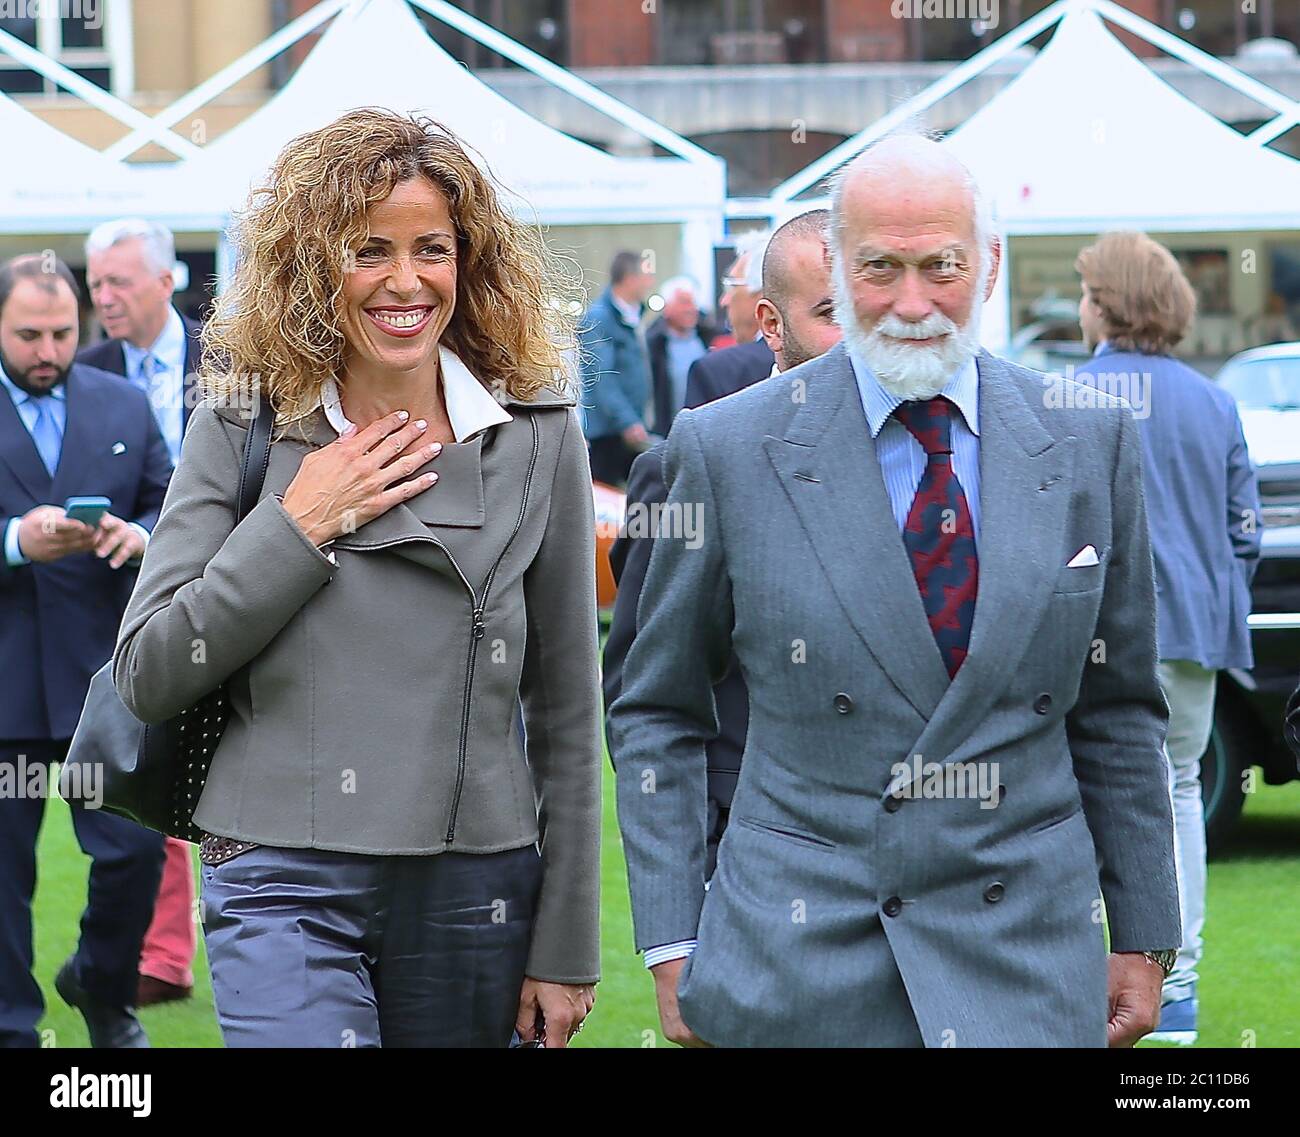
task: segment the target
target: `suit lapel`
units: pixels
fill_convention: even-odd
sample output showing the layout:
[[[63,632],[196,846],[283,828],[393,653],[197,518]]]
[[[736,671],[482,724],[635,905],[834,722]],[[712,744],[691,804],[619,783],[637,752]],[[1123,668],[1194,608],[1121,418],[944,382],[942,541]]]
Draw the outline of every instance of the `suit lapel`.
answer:
[[[1070,499],[1069,489],[1073,463],[1073,439],[1055,439],[1029,407],[1023,387],[994,356],[982,351],[978,361],[980,402],[980,488],[979,589],[973,620],[969,653],[913,750],[948,761],[952,751],[971,735],[971,724],[980,721],[1023,657],[1049,598],[1063,544]]]
[[[49,504],[52,497],[52,478],[46,469],[34,442],[7,389],[0,389],[0,457],[36,503]]]
[[[926,618],[913,572],[894,518],[848,356],[841,345],[824,356],[809,376],[805,402],[782,439],[765,438],[763,446],[815,552],[818,561],[852,627],[896,687],[923,718],[931,717],[950,682]]]

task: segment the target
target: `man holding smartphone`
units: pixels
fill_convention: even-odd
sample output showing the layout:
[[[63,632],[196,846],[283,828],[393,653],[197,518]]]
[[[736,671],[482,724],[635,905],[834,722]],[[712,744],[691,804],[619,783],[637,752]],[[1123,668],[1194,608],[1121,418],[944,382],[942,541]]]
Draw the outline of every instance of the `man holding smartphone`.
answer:
[[[16,257],[0,266],[0,642],[6,680],[0,693],[0,784],[11,790],[0,794],[0,1046],[34,1046],[44,1003],[32,973],[31,901],[35,885],[36,841],[49,785],[48,766],[64,758],[84,701],[90,677],[112,654],[116,632],[135,577],[128,565],[139,560],[158,515],[172,466],[146,395],[123,379],[74,361],[78,339],[78,287],[68,267],[48,253]],[[93,1047],[130,1047],[148,1045],[134,1011],[140,943],[151,918],[162,865],[162,835],[96,809],[76,809],[73,814],[79,845],[92,858],[89,897],[77,950],[59,971],[55,987],[85,1018]],[[105,498],[108,504],[93,527],[75,516],[94,518]]]

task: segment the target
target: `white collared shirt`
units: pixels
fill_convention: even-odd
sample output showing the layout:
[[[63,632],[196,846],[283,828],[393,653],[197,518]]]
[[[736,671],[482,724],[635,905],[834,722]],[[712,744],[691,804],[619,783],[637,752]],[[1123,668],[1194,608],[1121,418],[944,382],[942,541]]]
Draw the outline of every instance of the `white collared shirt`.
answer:
[[[184,383],[187,337],[181,316],[174,306],[169,308],[167,319],[156,341],[147,349],[142,349],[127,341],[122,341],[127,378],[147,393],[173,465],[177,464],[184,431]],[[152,377],[140,375],[145,357],[151,354],[161,362],[164,369]]]
[[[439,359],[445,405],[456,443],[466,442],[489,427],[511,421],[512,417],[488,390],[469,370],[460,358],[447,347],[439,345]],[[340,434],[352,424],[343,411],[339,389],[334,377],[327,377],[321,388],[321,405],[332,428]]]

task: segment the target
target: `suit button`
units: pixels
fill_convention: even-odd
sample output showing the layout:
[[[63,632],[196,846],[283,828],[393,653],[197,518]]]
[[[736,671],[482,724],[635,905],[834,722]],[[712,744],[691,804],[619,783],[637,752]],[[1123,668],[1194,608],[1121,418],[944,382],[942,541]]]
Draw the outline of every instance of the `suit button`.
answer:
[[[986,902],[991,903],[996,903],[1002,898],[1005,892],[1005,886],[1000,882],[994,882],[985,889],[983,896]]]
[[[892,896],[883,903],[882,909],[885,915],[892,917],[896,916],[902,911],[902,901],[896,896]]]
[[[891,794],[885,798],[884,807],[887,813],[894,813],[901,807],[902,801],[901,797]]]
[[[1050,694],[1042,693],[1037,698],[1034,703],[1034,712],[1040,715],[1045,715],[1050,707],[1052,700]]]
[[[841,714],[849,714],[853,707],[853,699],[847,694],[842,692],[835,695],[833,701],[834,706],[837,712]]]

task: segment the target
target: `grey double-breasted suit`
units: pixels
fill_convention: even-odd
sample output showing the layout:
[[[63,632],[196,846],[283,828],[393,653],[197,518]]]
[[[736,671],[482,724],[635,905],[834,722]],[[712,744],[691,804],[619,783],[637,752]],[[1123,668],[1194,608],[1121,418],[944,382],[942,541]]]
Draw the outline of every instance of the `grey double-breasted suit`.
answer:
[[[1156,676],[1155,606],[1138,437],[1127,405],[1102,395],[1099,406],[1053,408],[1040,375],[980,353],[981,526],[978,595],[968,658],[951,683],[930,629],[891,506],[844,347],[676,420],[668,445],[669,504],[699,510],[697,540],[660,538],[651,559],[609,734],[619,756],[618,793],[638,948],[698,938],[678,987],[683,1018],[706,1042],[734,1045],[1105,1045],[1107,974],[1100,896],[1115,952],[1174,948],[1180,939],[1163,737],[1168,713]],[[750,724],[739,783],[710,888],[705,892],[706,740],[717,729],[710,689],[734,650],[750,694]],[[912,773],[919,762],[970,765],[1000,787],[995,808],[973,797],[931,796]],[[1066,567],[1089,544],[1098,563]]]

